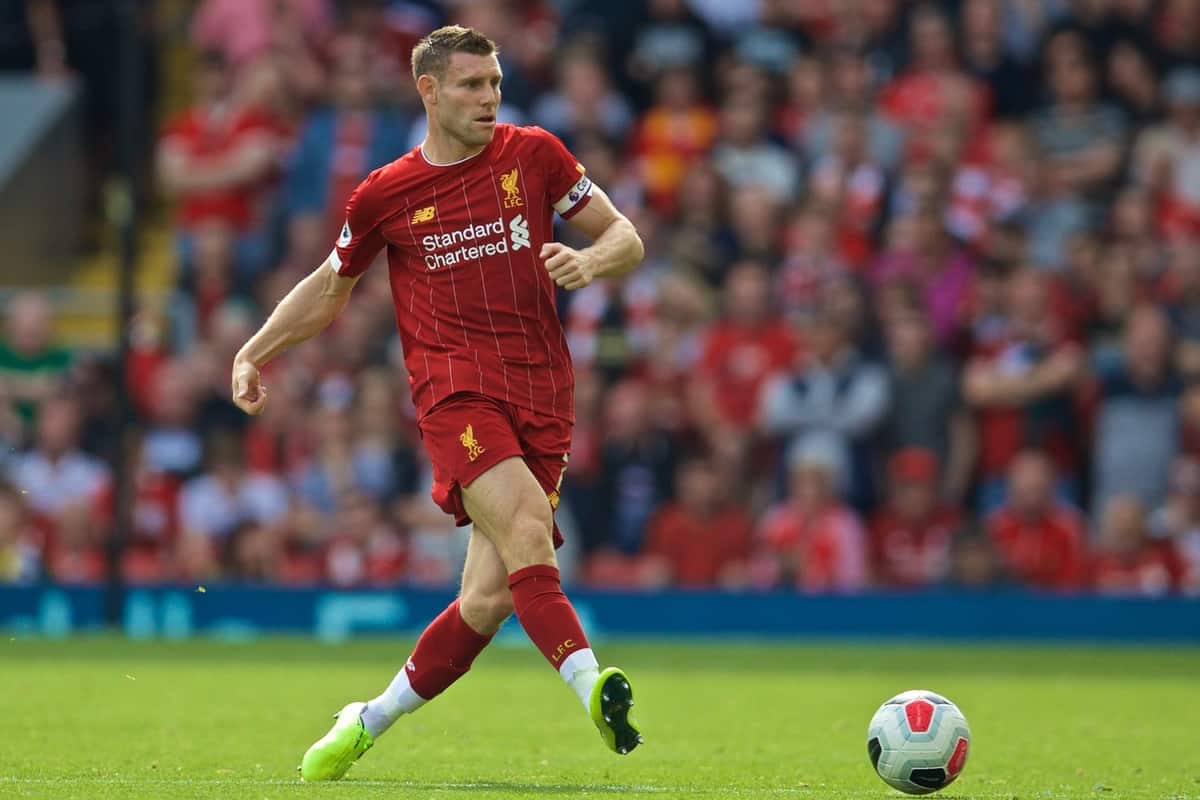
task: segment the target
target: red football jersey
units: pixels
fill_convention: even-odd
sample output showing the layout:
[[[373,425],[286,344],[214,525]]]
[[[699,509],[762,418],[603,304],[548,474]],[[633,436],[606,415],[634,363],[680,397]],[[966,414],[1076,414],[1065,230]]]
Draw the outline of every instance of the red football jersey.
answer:
[[[543,244],[553,239],[553,213],[568,219],[589,203],[593,187],[582,166],[555,136],[539,128],[499,124],[491,142],[476,156],[443,166],[430,163],[419,146],[397,160],[371,173],[349,197],[346,223],[329,260],[340,275],[360,276],[386,246],[392,292],[414,403],[421,418],[439,401],[457,392],[472,392],[574,422],[573,371],[565,336],[555,307],[556,287],[538,256]]]

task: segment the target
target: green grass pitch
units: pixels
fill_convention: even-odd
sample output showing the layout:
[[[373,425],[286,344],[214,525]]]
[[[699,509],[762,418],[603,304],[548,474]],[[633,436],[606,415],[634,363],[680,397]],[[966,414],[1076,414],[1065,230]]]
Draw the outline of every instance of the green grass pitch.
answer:
[[[462,683],[385,735],[340,784],[302,785],[293,772],[304,749],[327,729],[331,713],[347,701],[376,694],[408,653],[409,641],[375,640],[333,646],[293,638],[248,643],[133,643],[108,637],[52,642],[6,638],[0,642],[0,798],[367,798],[451,800],[457,798],[902,798],[875,777],[866,756],[865,727],[878,704],[901,689],[929,688],[948,695],[964,709],[974,737],[964,776],[939,796],[952,798],[1200,798],[1200,650],[906,645],[601,642],[601,662],[623,665],[634,680],[645,746],[624,759],[607,751],[573,695],[531,647],[493,646]]]

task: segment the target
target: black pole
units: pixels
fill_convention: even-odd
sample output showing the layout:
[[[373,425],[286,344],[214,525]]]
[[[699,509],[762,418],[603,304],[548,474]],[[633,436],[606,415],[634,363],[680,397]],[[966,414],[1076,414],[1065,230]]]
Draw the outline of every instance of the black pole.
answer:
[[[131,324],[135,302],[135,271],[138,259],[138,204],[137,182],[142,119],[141,66],[139,4],[136,0],[119,0],[116,8],[119,33],[118,59],[112,78],[117,82],[115,96],[117,100],[116,148],[118,168],[109,183],[106,201],[107,216],[119,236],[119,265],[115,313],[117,333],[115,448],[113,455],[114,497],[114,525],[107,547],[108,584],[107,615],[109,623],[115,625],[120,623],[125,589],[120,567],[121,558],[132,529],[135,462],[130,451],[133,420],[127,373]]]

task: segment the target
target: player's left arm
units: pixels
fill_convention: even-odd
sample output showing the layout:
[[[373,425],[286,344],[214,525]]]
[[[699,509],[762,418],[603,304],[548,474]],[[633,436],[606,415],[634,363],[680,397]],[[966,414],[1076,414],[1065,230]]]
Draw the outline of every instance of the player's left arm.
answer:
[[[614,206],[609,198],[598,186],[592,185],[590,201],[567,221],[594,241],[593,245],[577,250],[558,242],[547,242],[541,247],[540,255],[545,267],[558,286],[571,290],[587,287],[595,278],[620,276],[629,272],[640,263],[644,255],[644,245],[632,223]]]

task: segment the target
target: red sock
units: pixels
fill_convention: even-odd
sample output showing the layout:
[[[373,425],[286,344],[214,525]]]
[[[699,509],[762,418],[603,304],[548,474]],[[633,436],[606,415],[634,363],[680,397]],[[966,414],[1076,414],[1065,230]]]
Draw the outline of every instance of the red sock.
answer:
[[[516,614],[525,631],[547,660],[557,669],[572,652],[590,647],[574,609],[561,589],[559,569],[549,565],[532,565],[510,574],[508,579]]]
[[[422,699],[431,700],[468,671],[473,661],[493,637],[478,633],[463,620],[459,608],[459,603],[456,599],[424,629],[406,666],[411,687]]]

